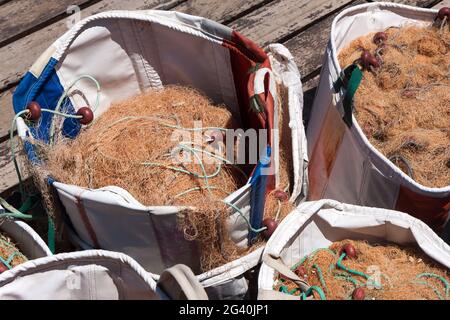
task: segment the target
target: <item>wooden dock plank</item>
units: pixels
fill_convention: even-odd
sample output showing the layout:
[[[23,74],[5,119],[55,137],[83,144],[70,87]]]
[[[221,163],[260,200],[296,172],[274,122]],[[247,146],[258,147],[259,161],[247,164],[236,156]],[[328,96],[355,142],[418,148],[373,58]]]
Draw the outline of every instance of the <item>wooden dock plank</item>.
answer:
[[[314,22],[314,21],[351,2],[347,0],[314,0],[316,1],[303,0],[299,1],[291,0],[286,1],[276,0],[265,6],[254,11],[230,24],[231,27],[252,39],[262,46],[279,41],[287,35],[298,31],[304,27]]]
[[[71,16],[50,25],[37,32],[33,33],[3,47],[0,50],[0,57],[2,57],[0,64],[0,93],[4,87],[11,87],[18,83],[19,79],[29,68],[36,59],[60,36],[68,30],[67,23],[71,21]],[[85,18],[89,16],[103,11],[114,10],[143,10],[178,4],[180,0],[111,0],[100,2],[81,10],[81,18]]]
[[[420,7],[429,7],[436,3],[436,2],[440,0],[395,0],[386,2],[390,2],[403,4]],[[370,2],[374,2],[376,1],[372,1]]]
[[[442,1],[438,3],[434,6],[432,7],[435,9],[439,9],[443,7],[450,7],[450,0],[446,0]]]
[[[0,49],[0,55],[9,63],[4,63],[0,64],[0,83],[7,87],[13,87],[29,67],[50,44],[55,39],[66,30],[66,18],[36,33],[30,35]],[[217,1],[217,6],[212,6],[210,1],[210,6],[202,6],[204,0],[190,2],[189,7],[185,2],[173,9],[185,12],[199,14],[212,19],[222,22],[238,14],[241,8],[246,9],[251,8],[264,3],[257,0],[250,1],[234,0],[230,2],[226,2],[227,6],[220,4],[223,1]],[[314,0],[315,5],[308,5],[309,1],[302,1],[303,5],[290,0],[284,2],[278,1],[274,7],[271,3],[257,10],[264,12],[266,10],[277,10],[281,3],[288,4],[288,7],[283,6],[285,10],[289,9],[291,12],[291,18],[296,15],[300,21],[294,24],[298,29],[311,22],[322,14],[326,14],[337,8],[339,4],[350,2],[342,0],[338,1],[322,0],[315,2]],[[162,5],[165,1],[155,1],[151,2],[145,1],[119,1],[115,1],[101,2],[89,7],[82,11],[83,17],[102,11],[114,9],[147,9],[158,5]],[[240,31],[245,31],[251,34],[262,28],[256,25],[251,28],[245,27],[245,30],[237,29]],[[11,104],[11,100],[1,99],[0,104],[7,108],[12,108]],[[241,20],[248,21],[247,15],[235,21],[238,27],[245,25]],[[291,26],[281,25],[285,33],[292,29],[292,23]],[[266,37],[266,42],[273,42],[277,40],[272,37]],[[0,137],[5,134],[4,128],[0,127]],[[258,33],[250,38],[258,40]],[[213,7],[221,9],[214,10],[204,9]],[[275,23],[264,22],[268,25],[275,25]],[[252,20],[257,18],[252,15]],[[269,34],[271,30],[266,30]]]
[[[12,110],[12,106],[11,93],[19,80],[32,64],[48,46],[67,30],[67,22],[71,17],[59,21],[45,28],[38,32],[33,33],[12,43],[0,48],[0,57],[2,57],[0,64],[0,88],[3,87],[0,91],[1,93],[8,87],[8,94],[0,94],[0,110],[8,110]],[[133,9],[142,10],[178,4],[180,0],[143,0],[139,1],[133,0],[112,0],[114,1],[101,2],[96,4],[81,11],[82,17],[84,17],[104,11],[116,9],[131,10]],[[4,136],[9,128],[9,124],[6,129],[0,121],[0,137]],[[12,118],[6,114],[8,123]],[[2,112],[2,120],[5,113]]]
[[[263,6],[272,0],[230,0],[226,1],[220,0],[192,0],[183,3],[173,9],[175,10],[194,15],[205,17],[225,24],[236,19],[255,9]]]
[[[154,8],[159,8],[164,9],[173,7],[178,11],[203,16],[221,22],[225,22],[239,16],[241,13],[256,7],[256,6],[265,4],[268,0],[234,0],[225,2],[220,0],[209,1],[201,0],[194,0],[183,3],[177,7],[175,7],[180,1],[173,0],[145,1],[128,0],[124,1],[113,0],[101,2],[91,6],[81,11],[82,17],[86,17],[96,13],[108,10],[142,10]],[[66,23],[67,19],[63,19],[45,28],[39,32],[30,35],[0,49],[0,55],[6,58],[4,61],[10,61],[10,63],[4,63],[4,68],[0,68],[0,81],[3,80],[3,85],[13,87],[28,68],[51,43],[60,35],[67,30]],[[0,122],[0,136],[7,136],[13,114],[12,107],[12,92],[15,88],[10,88],[9,90],[0,95],[0,102],[2,118]],[[0,175],[0,179],[5,180],[4,185],[0,185],[0,192],[12,186],[17,183],[17,178],[10,163],[3,171],[5,171],[5,176]],[[4,79],[1,79],[2,73],[5,73],[5,68],[9,69],[9,72]]]
[[[0,94],[0,137],[2,137],[8,134],[9,129],[11,125],[11,122],[14,116],[14,112],[12,106],[12,89],[10,89]]]
[[[18,179],[11,156],[10,147],[10,143],[11,142],[7,141],[0,144],[0,194],[6,190],[10,189],[18,184]],[[24,160],[24,155],[20,152],[17,156],[18,163],[22,163]],[[28,175],[24,172],[22,172],[22,179],[27,179]],[[17,138],[18,137],[14,138],[15,143],[17,143]]]
[[[18,83],[19,79],[46,48],[55,40],[67,30],[67,22],[70,17],[52,24],[38,32],[31,34],[12,43],[0,49],[0,55],[2,58],[0,65],[0,89],[11,87]],[[266,2],[268,0],[235,0],[231,1],[213,0],[192,0],[181,4],[173,9],[183,12],[203,16],[221,22],[231,19],[237,15],[243,10],[247,10]],[[104,11],[111,10],[143,10],[155,8],[171,8],[181,1],[179,0],[111,0],[101,2],[91,6],[81,11],[82,18]]]
[[[65,15],[67,8],[71,5],[86,5],[95,1],[90,0],[17,0],[6,3],[1,7],[0,14],[0,46],[13,41],[18,38],[22,34],[30,30],[35,30],[38,26],[42,25],[58,16]]]

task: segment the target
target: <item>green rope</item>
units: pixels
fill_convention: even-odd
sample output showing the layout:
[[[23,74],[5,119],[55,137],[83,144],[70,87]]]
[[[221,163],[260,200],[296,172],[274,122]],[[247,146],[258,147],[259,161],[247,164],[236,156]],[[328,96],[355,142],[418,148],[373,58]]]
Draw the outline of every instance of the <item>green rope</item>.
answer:
[[[321,288],[317,286],[311,286],[307,291],[302,293],[301,296],[302,300],[306,300],[307,296],[309,296],[314,291],[319,294],[320,299],[322,300],[326,300],[326,298],[325,294]]]
[[[417,275],[415,280],[412,281],[415,283],[422,284],[426,285],[430,287],[437,293],[441,300],[444,300],[440,298],[442,297],[437,289],[426,281],[417,281],[421,278],[434,278],[439,280],[444,284],[445,288],[445,297],[448,298],[450,287],[450,286],[447,280],[443,277],[439,275],[432,273],[423,273],[418,275]]]
[[[198,154],[202,153],[224,162],[227,164],[232,165],[241,172],[245,178],[248,178],[244,171],[227,159],[205,150],[196,148],[196,144],[191,142],[193,146],[190,146],[184,143],[180,143],[177,147],[174,148],[171,154],[180,150],[189,152],[195,156],[201,168],[202,174],[190,171],[185,168],[167,165],[162,163],[146,161],[139,163],[144,166],[156,166],[172,170],[178,172],[191,175],[197,178],[205,180],[205,188],[197,187],[186,190],[176,195],[175,198],[180,197],[194,191],[205,189],[209,192],[213,189],[218,189],[215,187],[210,185],[208,179],[216,177],[222,169],[222,165],[219,163],[215,172],[211,174],[207,174],[206,170],[202,161]],[[134,121],[141,120],[158,121],[160,125],[170,128],[188,131],[200,131],[215,130],[226,131],[226,128],[212,127],[191,128],[187,128],[177,125],[172,125],[167,123],[161,122],[161,118],[148,116],[127,116],[113,122],[101,132],[97,137],[97,142],[100,140],[104,132],[115,125],[125,121]],[[259,233],[267,229],[266,227],[256,229],[252,226],[247,218],[239,208],[234,205],[223,200],[221,201],[239,213],[246,223],[249,229],[255,233]],[[101,153],[107,158],[114,159],[105,154]]]
[[[336,265],[340,268],[349,273],[369,279],[369,276],[362,272],[348,268],[342,264],[342,260],[346,257],[346,253],[342,253],[337,262]]]
[[[52,217],[48,216],[48,231],[47,240],[48,246],[50,250],[53,254],[56,252],[55,237],[55,225],[53,220]]]
[[[8,268],[8,269],[12,269],[12,266],[7,262],[9,261],[5,260],[1,257],[0,258],[0,262]]]
[[[267,227],[263,227],[259,229],[257,229],[253,228],[248,219],[244,214],[238,207],[231,203],[227,202],[224,200],[221,201],[233,209],[240,214],[240,215],[245,221],[248,226],[249,230],[250,230],[255,233],[259,233],[262,232],[267,229]]]
[[[318,273],[319,279],[320,282],[325,291],[328,293],[328,289],[325,282],[321,268],[316,264],[315,264],[311,267],[316,269]]]
[[[17,250],[15,251],[10,255],[6,261],[9,265],[10,264],[14,258],[15,257],[20,254],[19,253]]]
[[[30,215],[24,214],[13,207],[2,198],[0,196],[0,205],[10,212],[8,212],[1,214],[0,215],[0,219],[2,218],[9,217],[7,218],[26,219],[30,219],[34,218]]]
[[[376,282],[366,283],[357,280],[352,275],[360,276],[370,281],[370,277],[364,273],[347,267],[343,265],[343,260],[346,256],[346,253],[342,253],[335,265],[331,263],[328,272],[331,273],[335,267],[337,267],[345,272],[335,273],[333,278],[349,282],[356,288],[372,285],[379,290],[383,290],[382,285]],[[448,298],[450,291],[450,284],[445,278],[437,274],[431,273],[423,273],[416,276],[416,277],[412,282],[416,284],[427,286],[433,290],[440,300],[444,300]],[[319,248],[312,252],[311,254],[304,257],[290,269],[294,271],[306,262],[311,263],[318,252],[324,251],[332,253],[335,257],[335,252],[327,248]],[[326,299],[324,292],[319,286],[311,286],[306,292],[302,292],[300,296],[304,301],[313,291],[317,292],[322,300]],[[419,280],[422,278],[431,278],[438,279],[445,286],[444,294],[442,294],[440,290],[428,282]],[[317,270],[318,277],[322,287],[328,294],[328,290],[323,272],[317,264],[313,264],[312,267]],[[280,289],[282,292],[290,294],[301,289],[297,288],[289,292],[285,289]],[[280,278],[279,281],[284,283],[286,279]],[[350,296],[346,299],[351,299],[351,294]],[[385,275],[381,274],[381,276],[386,277]]]
[[[0,263],[1,263],[7,267],[8,269],[12,269],[11,263],[16,256],[19,256],[25,259],[26,259],[23,255],[23,254],[18,251],[15,246],[14,246],[10,243],[6,239],[5,237],[1,235],[0,238],[0,243],[2,247],[12,249],[13,251],[6,260],[2,257],[0,255]]]
[[[413,283],[426,286],[432,289],[438,297],[441,300],[445,300],[443,296],[441,294],[439,290],[434,286],[425,281],[423,281],[413,280],[412,283]]]
[[[220,189],[214,186],[210,186],[208,187],[195,187],[182,192],[174,196],[174,198],[178,198],[195,191],[199,191],[205,189],[209,189],[218,190]]]
[[[90,80],[96,85],[97,91],[96,100],[92,111],[95,112],[99,105],[100,99],[100,92],[101,90],[99,82],[92,76],[88,75],[80,75],[65,89],[63,93],[59,99],[55,110],[50,110],[55,114],[67,117],[69,115],[61,112],[61,107],[64,100],[68,95],[69,91],[80,81],[84,79]],[[55,123],[52,118],[50,126],[49,137],[49,144],[52,145],[54,141]],[[75,118],[75,115],[70,115],[69,118]]]
[[[356,287],[358,287],[362,286],[362,284],[358,282],[359,281],[355,279],[351,276],[347,274],[336,274],[334,277],[337,279],[343,280],[347,281],[351,283]]]
[[[300,292],[300,288],[295,288],[291,290],[288,290],[287,286],[280,286],[279,291],[283,293],[291,295],[295,295],[299,290]]]

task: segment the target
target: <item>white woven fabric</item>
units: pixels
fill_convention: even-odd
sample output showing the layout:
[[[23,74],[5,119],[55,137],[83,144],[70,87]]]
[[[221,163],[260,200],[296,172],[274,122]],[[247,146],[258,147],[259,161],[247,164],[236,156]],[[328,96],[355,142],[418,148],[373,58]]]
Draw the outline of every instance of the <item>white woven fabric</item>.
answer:
[[[0,232],[4,233],[9,236],[18,247],[21,252],[30,260],[52,255],[51,251],[46,244],[38,234],[27,224],[25,222],[6,219],[0,222]]]
[[[95,300],[104,299],[108,300],[127,299],[155,299],[168,298],[165,294],[158,289],[151,275],[144,270],[137,262],[124,254],[99,250],[86,251],[60,254],[29,261],[1,274],[0,279],[0,299],[27,300]]]

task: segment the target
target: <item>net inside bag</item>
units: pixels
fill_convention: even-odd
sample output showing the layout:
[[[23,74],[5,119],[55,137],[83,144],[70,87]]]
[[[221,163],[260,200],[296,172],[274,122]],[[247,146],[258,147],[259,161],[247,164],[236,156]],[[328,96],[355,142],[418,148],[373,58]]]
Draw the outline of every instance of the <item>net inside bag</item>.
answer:
[[[445,300],[449,299],[449,263],[450,247],[422,222],[404,213],[384,209],[370,208],[344,204],[331,200],[322,200],[303,203],[290,215],[284,221],[276,231],[266,246],[259,278],[259,299],[335,299],[378,300],[437,299]]]
[[[330,199],[358,205],[398,210],[419,218],[441,234],[448,220],[450,197],[448,158],[448,116],[445,111],[448,104],[448,78],[445,70],[448,64],[448,19],[435,9],[424,9],[400,4],[379,2],[359,5],[343,10],[333,21],[320,82],[308,125],[309,187],[311,200]]]
[[[0,273],[5,272],[30,260],[52,255],[51,251],[39,235],[27,224],[21,221],[17,221],[0,216]],[[9,213],[0,213],[0,215],[6,215]]]
[[[283,46],[272,46],[269,55],[235,31],[209,20],[174,12],[152,11],[133,12],[117,11],[95,15],[80,22],[59,39],[42,55],[25,76],[14,95],[15,123],[29,159],[29,167],[49,204],[50,217],[59,225],[62,219],[72,242],[84,249],[99,248],[127,253],[151,272],[161,273],[165,268],[181,263],[188,265],[196,274],[211,271],[200,276],[209,287],[229,281],[257,264],[262,242],[262,233],[269,229],[262,221],[266,218],[280,221],[305,191],[302,183],[305,164],[303,125],[298,110],[302,103],[300,76],[290,53]],[[206,148],[223,138],[228,130],[234,130],[234,137],[223,144],[244,159],[238,166],[222,161],[223,154]],[[187,145],[171,140],[176,130],[183,133],[200,133],[200,143]],[[174,163],[172,159],[189,154],[194,161],[189,164],[182,162]],[[237,260],[241,258],[249,262],[243,270]],[[205,122],[199,129],[194,126],[199,119]],[[242,142],[234,143],[238,137],[243,137]],[[120,157],[129,161],[116,161]],[[119,184],[118,174],[123,174]]]

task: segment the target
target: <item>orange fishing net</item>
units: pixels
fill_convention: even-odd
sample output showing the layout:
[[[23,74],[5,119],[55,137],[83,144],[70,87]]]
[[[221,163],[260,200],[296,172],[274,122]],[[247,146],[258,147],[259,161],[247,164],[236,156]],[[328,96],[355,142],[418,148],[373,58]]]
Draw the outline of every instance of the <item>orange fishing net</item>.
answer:
[[[109,186],[118,186],[128,191],[138,200],[145,205],[174,205],[186,208],[178,214],[178,224],[187,240],[199,242],[201,249],[201,268],[206,271],[229,262],[258,247],[260,242],[247,249],[238,248],[230,238],[227,225],[230,209],[222,200],[246,183],[253,167],[246,165],[236,165],[233,160],[228,158],[226,153],[231,149],[237,152],[236,143],[227,149],[225,134],[227,129],[235,129],[240,127],[239,120],[224,106],[214,105],[208,98],[191,88],[175,86],[169,86],[163,89],[151,91],[113,105],[73,140],[61,138],[57,139],[55,145],[50,148],[46,145],[37,146],[41,157],[45,160],[44,165],[39,168],[39,176],[51,175],[55,180],[65,183],[93,189]],[[265,215],[275,217],[278,211],[269,205],[270,210]],[[280,210],[279,216],[287,215],[286,210]],[[286,164],[281,164],[281,168],[287,168]]]
[[[310,293],[315,299],[341,300],[348,299],[385,300],[417,300],[422,299],[433,300],[440,299],[449,300],[450,288],[449,284],[450,278],[449,270],[439,265],[422,253],[418,247],[402,247],[395,245],[372,245],[364,241],[343,240],[335,242],[328,248],[319,249],[304,258],[291,268],[296,274],[314,288]],[[282,275],[278,275],[273,289],[298,296],[302,294],[297,284]]]
[[[342,69],[360,59],[363,50],[370,52],[380,64],[379,68],[374,67],[363,72],[363,79],[354,98],[355,116],[363,131],[371,143],[401,169],[419,183],[428,187],[444,187],[450,184],[450,60],[450,27],[447,25],[442,28],[436,26],[424,27],[389,28],[384,33],[388,38],[375,44],[373,33],[357,39],[339,53],[339,61]]]
[[[1,273],[11,268],[23,263],[27,261],[27,259],[20,251],[17,247],[9,237],[5,235],[0,233],[0,273]]]

